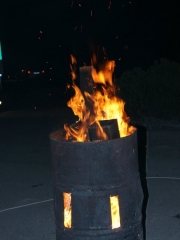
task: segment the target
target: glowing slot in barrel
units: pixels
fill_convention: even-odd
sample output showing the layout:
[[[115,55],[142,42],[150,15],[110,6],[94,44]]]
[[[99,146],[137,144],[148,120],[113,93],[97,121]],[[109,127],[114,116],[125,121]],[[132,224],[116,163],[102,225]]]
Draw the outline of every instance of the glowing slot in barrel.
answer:
[[[72,214],[71,199],[71,193],[65,193],[64,191],[63,195],[64,203],[64,227],[69,228],[71,228],[72,218]]]
[[[111,213],[112,229],[119,228],[121,226],[120,219],[120,211],[119,200],[118,195],[116,196],[110,196],[110,201]]]

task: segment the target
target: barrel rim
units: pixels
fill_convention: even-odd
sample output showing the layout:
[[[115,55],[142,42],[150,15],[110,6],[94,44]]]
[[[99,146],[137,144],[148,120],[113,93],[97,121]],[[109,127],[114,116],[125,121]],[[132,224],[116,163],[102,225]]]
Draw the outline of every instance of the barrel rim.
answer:
[[[107,143],[111,141],[112,143],[112,141],[116,141],[122,139],[126,139],[131,137],[136,134],[137,130],[137,128],[133,126],[134,128],[134,132],[127,136],[122,137],[114,139],[101,140],[97,141],[86,141],[82,142],[76,141],[65,140],[65,130],[63,129],[59,129],[50,133],[49,136],[50,140],[56,141],[59,142],[69,143],[80,144],[96,144],[104,142],[108,142]],[[53,138],[53,135],[57,135],[55,136]],[[57,134],[60,133],[62,134]]]

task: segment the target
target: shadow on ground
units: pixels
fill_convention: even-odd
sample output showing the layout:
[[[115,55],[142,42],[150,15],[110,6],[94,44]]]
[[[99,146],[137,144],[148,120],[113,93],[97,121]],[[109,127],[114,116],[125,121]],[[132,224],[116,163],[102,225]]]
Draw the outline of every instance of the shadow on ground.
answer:
[[[148,199],[148,192],[146,176],[146,157],[147,139],[147,132],[145,127],[141,126],[136,126],[137,128],[138,147],[138,152],[139,168],[141,183],[144,196],[142,210],[142,220],[143,226],[144,240],[146,239],[146,210]]]

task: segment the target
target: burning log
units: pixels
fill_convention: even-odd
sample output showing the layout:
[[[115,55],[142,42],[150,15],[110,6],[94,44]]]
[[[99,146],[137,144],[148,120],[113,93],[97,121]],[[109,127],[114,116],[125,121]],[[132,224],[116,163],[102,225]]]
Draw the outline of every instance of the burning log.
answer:
[[[102,133],[98,134],[98,131],[101,131],[105,133],[105,139],[115,139],[120,137],[118,128],[118,124],[116,119],[113,119],[109,120],[103,120],[97,121],[91,125],[88,129],[89,137],[90,141],[101,140],[105,140],[103,139],[102,138]]]
[[[85,67],[80,67],[80,88],[82,92],[87,92],[91,94],[92,94],[93,85],[93,81],[91,73],[92,69],[92,66],[83,66]]]

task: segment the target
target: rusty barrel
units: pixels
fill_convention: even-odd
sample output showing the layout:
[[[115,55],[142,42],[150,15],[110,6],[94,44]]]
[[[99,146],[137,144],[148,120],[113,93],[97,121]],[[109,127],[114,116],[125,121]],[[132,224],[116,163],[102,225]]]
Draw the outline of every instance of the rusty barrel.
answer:
[[[64,130],[59,130],[50,134],[51,151],[53,166],[54,207],[56,223],[56,240],[143,240],[142,219],[142,213],[141,215],[143,196],[138,169],[137,135],[137,131],[126,137],[110,140],[90,142],[72,142],[64,140]],[[112,200],[115,199],[115,210]],[[116,219],[115,221],[112,214],[116,214]]]

